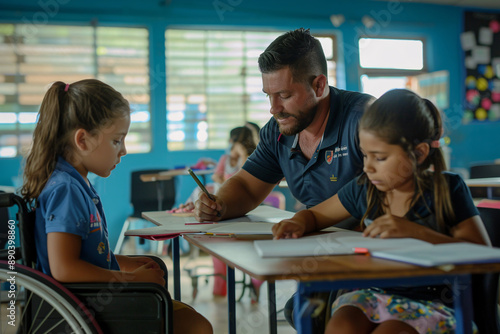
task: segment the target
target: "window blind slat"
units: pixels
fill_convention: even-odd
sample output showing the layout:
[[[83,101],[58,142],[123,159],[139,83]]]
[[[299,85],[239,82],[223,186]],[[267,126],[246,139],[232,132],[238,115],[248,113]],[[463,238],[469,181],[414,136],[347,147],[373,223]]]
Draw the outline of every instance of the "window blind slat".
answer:
[[[166,43],[167,101],[167,137],[169,150],[192,150],[209,148],[216,149],[226,148],[230,129],[243,125],[247,121],[255,122],[261,126],[269,120],[269,101],[262,91],[262,81],[257,62],[258,57],[281,32],[235,31],[216,31],[169,29],[165,32]],[[335,85],[335,63],[333,59],[328,59],[329,83]],[[204,97],[202,101],[192,104],[185,103],[192,94]],[[335,40],[331,37],[324,37],[331,49],[327,54],[334,54]]]
[[[148,30],[140,28],[104,27],[49,25],[38,26],[35,33],[29,25],[0,23],[0,157],[12,157],[23,153],[29,148],[39,106],[47,88],[54,81],[72,82],[95,77],[109,84],[122,93],[130,102],[132,109],[136,108],[147,115],[139,121],[133,120],[126,141],[128,153],[147,152],[151,149],[149,78],[149,59]],[[14,118],[14,122],[10,122],[11,114]]]

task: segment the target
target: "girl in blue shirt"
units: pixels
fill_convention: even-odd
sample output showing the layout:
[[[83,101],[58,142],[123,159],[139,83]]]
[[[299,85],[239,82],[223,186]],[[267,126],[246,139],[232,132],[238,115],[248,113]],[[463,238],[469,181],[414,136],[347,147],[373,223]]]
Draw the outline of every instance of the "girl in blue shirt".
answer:
[[[408,90],[400,89],[387,92],[371,105],[360,120],[359,132],[360,146],[364,160],[363,174],[344,186],[336,195],[308,210],[299,211],[293,218],[281,222],[273,227],[274,238],[298,238],[306,233],[325,228],[353,216],[363,221],[374,220],[368,227],[361,226],[365,237],[396,238],[412,237],[433,243],[470,242],[480,244],[489,244],[489,239],[465,183],[458,175],[445,172],[445,162],[439,146],[439,140],[442,134],[442,122],[438,109],[429,101]],[[454,332],[455,322],[453,311],[448,305],[450,301],[444,299],[440,287],[426,288],[416,289],[380,289],[376,288],[355,290],[340,296],[332,305],[332,316],[324,333],[441,333]]]
[[[35,238],[38,258],[38,269],[62,282],[109,282],[113,281],[128,282],[149,282],[164,285],[164,273],[155,261],[147,257],[131,257],[113,254],[110,250],[106,220],[100,198],[88,179],[89,171],[101,177],[108,177],[126,153],[125,140],[130,124],[130,109],[128,101],[118,92],[105,83],[92,79],[88,79],[69,84],[54,82],[46,93],[40,108],[38,121],[33,136],[33,146],[26,160],[22,193],[25,200],[36,208]],[[212,333],[212,327],[206,319],[187,305],[174,301],[174,333]]]

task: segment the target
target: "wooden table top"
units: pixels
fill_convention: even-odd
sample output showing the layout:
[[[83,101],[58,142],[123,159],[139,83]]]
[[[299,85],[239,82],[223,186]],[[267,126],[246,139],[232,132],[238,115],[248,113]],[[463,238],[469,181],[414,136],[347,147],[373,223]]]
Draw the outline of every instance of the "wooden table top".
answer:
[[[466,185],[470,187],[500,187],[500,177],[494,177],[490,178],[486,178],[468,179],[465,180]]]
[[[151,182],[169,180],[176,176],[183,175],[189,175],[188,168],[183,169],[176,169],[166,170],[162,172],[150,174],[144,174],[140,175],[141,181],[146,182]],[[207,169],[203,170],[194,170],[195,175],[203,175],[212,174],[214,171],[214,169]]]
[[[303,281],[385,278],[414,277],[430,275],[441,275],[449,273],[473,273],[500,272],[500,263],[460,265],[448,266],[446,271],[438,267],[423,267],[405,263],[375,258],[368,255],[343,255],[307,257],[271,258],[261,258],[254,249],[253,240],[239,240],[232,238],[216,237],[196,235],[183,235],[187,241],[221,260],[230,266],[238,269],[258,279],[271,281],[292,279]]]

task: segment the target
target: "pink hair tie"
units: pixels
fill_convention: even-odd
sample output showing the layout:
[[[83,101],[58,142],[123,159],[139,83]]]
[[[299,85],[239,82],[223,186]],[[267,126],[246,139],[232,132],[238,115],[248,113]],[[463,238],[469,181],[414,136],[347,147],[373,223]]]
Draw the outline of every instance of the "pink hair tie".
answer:
[[[71,84],[66,84],[64,91],[67,92],[69,88],[69,85]]]
[[[430,145],[431,148],[439,148],[440,146],[440,142],[439,140],[435,140],[431,142]]]

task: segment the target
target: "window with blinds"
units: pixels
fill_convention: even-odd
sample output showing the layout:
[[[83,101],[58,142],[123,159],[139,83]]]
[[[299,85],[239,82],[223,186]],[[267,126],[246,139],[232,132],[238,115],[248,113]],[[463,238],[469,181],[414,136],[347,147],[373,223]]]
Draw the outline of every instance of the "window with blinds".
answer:
[[[30,146],[39,107],[46,90],[53,81],[61,81],[69,83],[87,78],[96,78],[109,84],[119,91],[129,100],[132,110],[132,123],[126,143],[129,153],[148,152],[151,147],[149,96],[148,31],[142,28],[43,25],[37,26],[16,24],[0,24],[0,158],[17,156],[26,153]]]
[[[284,32],[226,31],[167,29],[166,34],[167,106],[167,141],[169,150],[221,149],[227,147],[229,133],[232,128],[243,125],[247,120],[262,126],[270,119],[269,102],[262,90],[262,82],[257,60],[259,56],[275,38]],[[328,59],[329,83],[335,86],[336,70],[334,58],[336,44],[333,36],[322,36],[320,39]]]

